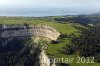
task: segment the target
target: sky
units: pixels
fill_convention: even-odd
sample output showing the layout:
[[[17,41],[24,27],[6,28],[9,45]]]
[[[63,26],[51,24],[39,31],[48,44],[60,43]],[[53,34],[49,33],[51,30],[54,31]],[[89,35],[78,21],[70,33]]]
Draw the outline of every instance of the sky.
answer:
[[[56,9],[54,10],[59,9],[57,10],[61,9],[72,10],[72,11],[76,9],[78,10],[82,10],[86,11],[89,10],[87,11],[99,12],[100,10],[100,0],[0,0],[0,15],[8,13],[20,13],[18,14],[24,13],[28,13],[32,11],[42,10],[45,9],[43,10],[47,9],[47,11],[53,10]]]

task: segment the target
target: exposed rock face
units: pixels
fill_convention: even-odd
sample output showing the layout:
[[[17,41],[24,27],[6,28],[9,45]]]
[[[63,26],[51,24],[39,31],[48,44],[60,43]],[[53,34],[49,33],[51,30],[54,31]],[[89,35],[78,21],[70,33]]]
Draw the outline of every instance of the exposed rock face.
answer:
[[[49,38],[52,40],[57,40],[58,36],[59,38],[60,33],[58,32],[53,28],[49,26],[43,25],[37,25],[31,26],[27,25],[29,26],[21,25],[0,25],[0,37],[5,38],[19,37],[26,36],[31,36],[29,37],[34,36],[41,36]],[[44,49],[43,52],[42,50],[39,56],[39,65],[42,66],[50,66],[50,60],[46,54]]]
[[[60,34],[59,32],[58,32],[53,28],[49,26],[44,25],[40,25],[28,26],[28,27],[24,25],[2,25],[1,27],[0,25],[1,37],[4,38],[16,37],[23,36],[43,36],[51,39],[52,40],[56,40]]]
[[[50,66],[50,60],[46,54],[44,49],[39,56],[39,60],[40,66]]]

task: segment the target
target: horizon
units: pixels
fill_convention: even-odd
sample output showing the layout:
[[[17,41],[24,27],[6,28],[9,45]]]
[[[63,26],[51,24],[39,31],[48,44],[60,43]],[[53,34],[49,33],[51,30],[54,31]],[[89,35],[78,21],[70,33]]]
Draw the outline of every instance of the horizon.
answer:
[[[85,14],[89,14],[93,13],[100,12],[100,7],[97,6],[100,6],[100,0],[91,0],[93,1],[89,0],[80,0],[82,1],[78,0],[0,0],[0,16],[52,16],[67,15],[74,15]]]

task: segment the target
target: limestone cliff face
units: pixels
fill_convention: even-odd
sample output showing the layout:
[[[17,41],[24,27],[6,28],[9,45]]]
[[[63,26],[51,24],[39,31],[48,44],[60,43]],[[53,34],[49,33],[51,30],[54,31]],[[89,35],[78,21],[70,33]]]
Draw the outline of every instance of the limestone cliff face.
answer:
[[[44,49],[40,54],[39,57],[39,62],[40,66],[50,66],[50,60],[48,56],[47,57],[46,53]]]
[[[44,25],[40,25],[28,26],[29,27],[22,25],[3,25],[0,30],[1,32],[1,37],[6,38],[14,37],[23,36],[43,36],[51,39],[52,40],[56,40],[60,34],[59,32],[58,32],[53,28],[49,26]]]
[[[49,26],[43,25],[36,25],[32,26],[18,25],[0,25],[0,37],[5,38],[19,37],[24,36],[41,36],[49,38],[52,40],[57,40],[58,36],[59,38],[60,33],[58,32],[53,28]],[[42,50],[39,56],[39,65],[42,66],[51,66],[50,64],[50,60],[46,54],[44,49],[43,52]],[[53,66],[55,64],[52,65]]]

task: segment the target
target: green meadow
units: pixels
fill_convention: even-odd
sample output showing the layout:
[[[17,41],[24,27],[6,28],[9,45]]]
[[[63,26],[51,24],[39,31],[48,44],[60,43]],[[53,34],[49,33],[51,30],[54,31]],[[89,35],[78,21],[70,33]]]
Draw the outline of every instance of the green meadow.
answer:
[[[39,25],[37,24],[42,25],[48,25],[52,27],[53,27],[62,34],[69,34],[73,33],[79,35],[78,31],[80,31],[76,29],[72,26],[77,26],[82,27],[82,25],[77,23],[68,23],[70,22],[64,23],[59,23],[52,20],[49,20],[45,18],[39,18],[25,17],[14,17],[16,18],[12,17],[0,17],[0,24],[22,24],[26,23],[32,25]],[[62,40],[64,41],[58,44],[49,44],[48,47],[47,52],[48,56],[57,58],[61,58],[64,57],[65,58],[70,56],[71,57],[75,57],[79,55],[70,55],[64,54],[60,52],[61,49],[67,45],[65,44],[69,44],[71,41],[67,38]],[[75,63],[71,63],[70,66],[100,66],[100,64],[95,63],[91,64],[81,63],[79,64]],[[75,61],[77,61],[76,59]]]

